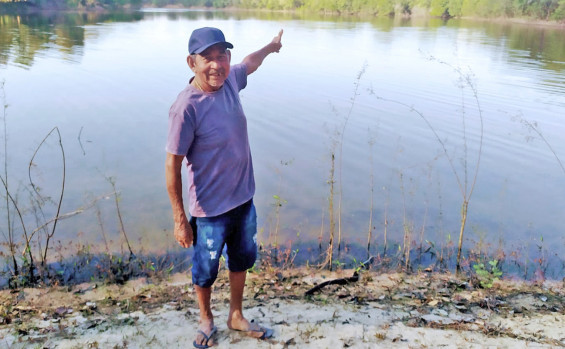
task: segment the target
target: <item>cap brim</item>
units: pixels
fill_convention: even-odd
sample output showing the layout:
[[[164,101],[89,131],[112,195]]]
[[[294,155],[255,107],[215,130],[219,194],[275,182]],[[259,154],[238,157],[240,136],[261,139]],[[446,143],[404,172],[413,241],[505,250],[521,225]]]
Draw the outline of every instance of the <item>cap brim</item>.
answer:
[[[226,41],[217,41],[205,46],[201,47],[193,52],[192,54],[199,54],[203,52],[210,47],[215,45],[218,44],[223,44],[226,48],[233,49],[233,45],[230,43]]]

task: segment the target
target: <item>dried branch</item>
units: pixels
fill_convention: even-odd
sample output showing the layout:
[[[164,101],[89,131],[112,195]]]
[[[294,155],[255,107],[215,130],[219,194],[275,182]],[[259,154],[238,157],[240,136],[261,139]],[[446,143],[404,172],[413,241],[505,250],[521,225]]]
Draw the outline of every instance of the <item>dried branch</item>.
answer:
[[[62,142],[62,138],[58,127],[54,127],[44,138],[40,143],[36,149],[29,163],[28,168],[28,175],[30,183],[34,191],[41,200],[43,200],[42,196],[37,189],[36,185],[33,181],[31,174],[31,169],[35,158],[40,149],[50,136],[55,132],[57,133],[59,146],[61,151],[63,168],[62,169],[62,175],[61,190],[59,198],[57,205],[57,209],[55,217],[46,224],[53,223],[53,225],[50,233],[47,234],[46,243],[43,253],[42,264],[44,264],[47,258],[47,253],[49,245],[50,240],[54,235],[56,230],[57,224],[60,214],[63,199],[64,195],[66,176],[66,162],[64,148]],[[46,227],[45,223],[42,227]],[[30,241],[28,238],[28,243]]]

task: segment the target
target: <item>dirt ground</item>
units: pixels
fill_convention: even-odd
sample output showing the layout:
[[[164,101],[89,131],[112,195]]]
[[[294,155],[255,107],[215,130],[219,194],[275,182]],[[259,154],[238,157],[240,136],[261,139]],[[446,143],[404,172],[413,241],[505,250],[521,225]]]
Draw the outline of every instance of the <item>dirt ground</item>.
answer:
[[[244,303],[246,317],[274,329],[274,338],[267,340],[256,340],[226,327],[229,297],[229,288],[226,272],[222,270],[213,290],[213,310],[218,328],[215,338],[218,348],[454,348],[552,348],[565,347],[565,289],[562,281],[547,281],[535,284],[509,280],[497,281],[491,289],[478,288],[474,280],[467,280],[448,273],[384,274],[372,271],[362,271],[359,281],[341,285],[329,285],[310,295],[304,294],[313,287],[327,281],[353,276],[353,269],[331,272],[305,268],[282,271],[273,270],[249,274]],[[122,285],[98,283],[87,283],[69,287],[36,288],[0,291],[0,348],[191,348],[198,326],[198,310],[189,274],[175,274],[162,278],[143,278],[130,281]]]

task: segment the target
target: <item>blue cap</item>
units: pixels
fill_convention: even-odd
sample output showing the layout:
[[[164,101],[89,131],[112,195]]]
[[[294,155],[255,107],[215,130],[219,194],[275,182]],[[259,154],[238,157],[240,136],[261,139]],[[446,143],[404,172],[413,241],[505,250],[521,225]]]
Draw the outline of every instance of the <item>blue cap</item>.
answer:
[[[189,40],[188,47],[190,54],[197,54],[201,53],[208,48],[213,45],[221,43],[227,48],[233,48],[233,45],[225,40],[225,36],[220,29],[209,27],[203,27],[193,31]]]

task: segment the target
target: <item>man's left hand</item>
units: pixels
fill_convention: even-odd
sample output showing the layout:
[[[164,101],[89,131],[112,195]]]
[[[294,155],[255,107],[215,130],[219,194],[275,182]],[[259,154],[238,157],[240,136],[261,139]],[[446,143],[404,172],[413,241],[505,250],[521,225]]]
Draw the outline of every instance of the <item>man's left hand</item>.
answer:
[[[271,43],[273,50],[272,52],[276,52],[278,53],[282,47],[281,39],[283,34],[283,29],[281,29],[277,36],[274,37]]]

